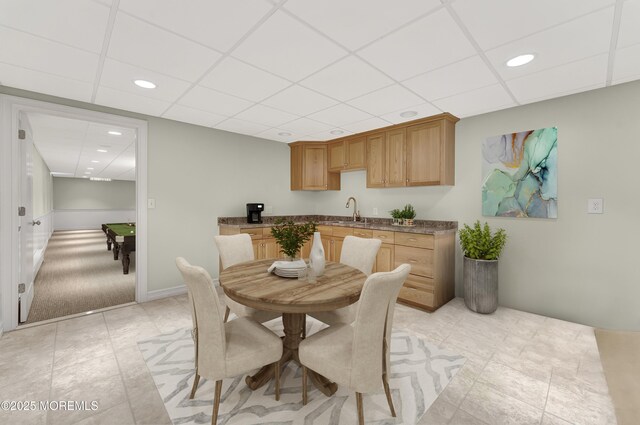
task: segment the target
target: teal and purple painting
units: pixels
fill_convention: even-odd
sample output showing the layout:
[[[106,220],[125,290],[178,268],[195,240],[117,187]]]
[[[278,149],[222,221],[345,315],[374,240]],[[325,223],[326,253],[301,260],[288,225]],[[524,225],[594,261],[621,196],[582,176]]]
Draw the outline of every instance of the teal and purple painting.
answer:
[[[483,161],[482,208],[484,216],[557,218],[557,127],[540,129],[501,135],[487,138],[482,147]]]

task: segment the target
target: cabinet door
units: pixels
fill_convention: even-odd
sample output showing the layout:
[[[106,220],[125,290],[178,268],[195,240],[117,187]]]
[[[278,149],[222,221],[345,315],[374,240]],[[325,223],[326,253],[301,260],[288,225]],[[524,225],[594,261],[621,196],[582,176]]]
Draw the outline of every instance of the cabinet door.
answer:
[[[367,137],[366,152],[367,187],[372,188],[385,186],[386,151],[386,138],[385,133],[377,133]]]
[[[328,144],[328,153],[329,163],[328,167],[329,171],[338,172],[344,169],[347,165],[347,161],[345,145],[345,141],[340,141],[338,142],[333,142]]]
[[[365,169],[366,165],[366,137],[357,137],[359,138],[350,139],[345,142],[345,146],[347,163],[346,168],[351,170],[356,169]]]
[[[310,255],[310,253],[313,243],[313,238],[304,243],[300,251],[300,258],[304,259],[308,259]]]
[[[332,258],[331,262],[332,261],[336,262],[340,262],[341,253],[344,239],[342,238],[338,238],[334,237],[333,239]]]
[[[394,270],[394,246],[391,244],[382,244],[377,254],[374,268],[374,272],[388,272]]]
[[[404,128],[387,132],[386,151],[386,166],[385,187],[393,187],[406,186],[406,155],[405,132]]]
[[[333,241],[332,237],[323,235],[321,238],[322,243],[325,254],[325,260],[328,261],[332,261],[333,255],[332,256],[333,246]]]
[[[303,149],[303,182],[302,186],[303,190],[327,190],[327,149],[326,145],[317,146],[309,145],[305,145]]]
[[[280,251],[280,247],[275,239],[270,238],[263,240],[263,244],[264,256],[265,259],[278,259],[283,257],[283,255]]]
[[[254,253],[254,258],[257,260],[264,259],[264,251],[262,245],[263,241],[260,239],[256,240],[252,240],[252,244]]]
[[[440,184],[442,127],[440,122],[437,122],[407,127],[407,186],[432,185]]]

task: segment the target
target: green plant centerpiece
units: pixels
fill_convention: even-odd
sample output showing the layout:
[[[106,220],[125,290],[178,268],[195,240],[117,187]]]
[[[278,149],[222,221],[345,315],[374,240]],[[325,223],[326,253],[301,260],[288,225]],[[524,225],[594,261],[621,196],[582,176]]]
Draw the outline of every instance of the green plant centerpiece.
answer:
[[[465,305],[474,312],[486,314],[492,313],[498,308],[498,260],[508,238],[504,229],[498,229],[494,234],[486,221],[483,226],[477,220],[471,228],[466,223],[460,231],[460,242],[464,255],[463,271],[464,293]]]
[[[401,213],[405,225],[409,226],[413,226],[413,221],[416,215],[416,212],[414,208],[411,204],[406,204],[402,210]]]
[[[294,221],[280,218],[276,220],[271,230],[271,233],[278,243],[280,247],[280,251],[287,257],[293,260],[302,247],[311,237],[316,230],[317,223],[311,221],[297,225]]]

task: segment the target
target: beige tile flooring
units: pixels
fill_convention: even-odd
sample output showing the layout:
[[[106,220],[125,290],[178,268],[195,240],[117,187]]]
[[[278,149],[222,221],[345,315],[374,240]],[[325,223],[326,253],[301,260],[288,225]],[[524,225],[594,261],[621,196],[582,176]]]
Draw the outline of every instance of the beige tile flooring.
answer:
[[[505,308],[487,316],[475,314],[466,309],[461,299],[456,299],[432,314],[397,305],[394,326],[408,329],[467,357],[467,362],[421,420],[421,424],[481,424],[603,425],[616,423],[592,328]],[[119,424],[171,424],[135,341],[192,325],[186,295],[183,295],[7,333],[0,340],[0,400],[100,400],[98,411],[12,412],[0,411],[0,424]]]

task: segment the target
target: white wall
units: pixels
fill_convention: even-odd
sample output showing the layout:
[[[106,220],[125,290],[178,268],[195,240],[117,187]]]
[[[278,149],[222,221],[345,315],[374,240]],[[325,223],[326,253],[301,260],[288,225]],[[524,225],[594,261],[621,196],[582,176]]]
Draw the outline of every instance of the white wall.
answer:
[[[514,308],[595,326],[610,328],[640,330],[640,270],[635,263],[639,253],[640,228],[636,224],[640,209],[638,190],[637,162],[640,157],[640,81],[460,120],[456,127],[456,185],[452,187],[420,187],[400,189],[366,189],[365,171],[342,173],[342,191],[318,194],[319,213],[344,214],[347,196],[356,196],[362,215],[371,216],[373,207],[377,207],[381,216],[389,217],[388,210],[410,203],[416,207],[418,218],[456,220],[462,225],[479,219],[506,229],[509,237],[505,251],[500,260],[500,304]],[[487,136],[557,125],[559,154],[558,167],[558,219],[483,218],[481,214],[481,144]],[[601,215],[586,215],[587,198],[604,197],[605,214]],[[462,255],[458,247],[456,262],[457,295],[462,295]]]
[[[42,158],[34,144],[32,151],[33,171],[32,205],[33,213],[33,221],[40,221],[41,224],[33,227],[34,269],[34,279],[37,274],[44,259],[44,253],[53,231],[53,180],[48,167]]]

